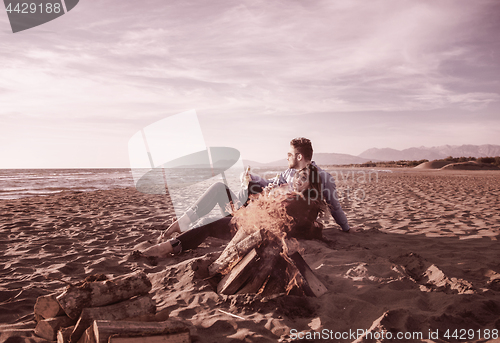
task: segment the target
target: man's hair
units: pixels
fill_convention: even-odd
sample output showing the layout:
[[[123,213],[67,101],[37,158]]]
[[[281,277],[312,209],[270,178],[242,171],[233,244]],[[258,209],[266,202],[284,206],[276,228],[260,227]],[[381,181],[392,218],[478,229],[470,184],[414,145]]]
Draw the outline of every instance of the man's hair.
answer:
[[[303,156],[306,161],[310,161],[312,160],[313,150],[311,142],[309,139],[302,137],[298,137],[300,138],[295,138],[291,140],[290,145],[294,147],[299,153],[303,155]]]

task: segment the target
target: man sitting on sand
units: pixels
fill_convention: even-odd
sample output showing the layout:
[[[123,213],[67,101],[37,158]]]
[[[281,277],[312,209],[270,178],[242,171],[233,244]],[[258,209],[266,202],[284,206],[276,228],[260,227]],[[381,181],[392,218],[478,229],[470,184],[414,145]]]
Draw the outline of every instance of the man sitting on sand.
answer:
[[[345,214],[342,209],[338,199],[334,178],[327,172],[318,167],[314,161],[312,161],[313,151],[312,145],[310,140],[306,138],[301,137],[293,139],[290,143],[290,148],[287,157],[289,169],[281,173],[278,180],[276,178],[269,180],[250,175],[252,183],[255,183],[262,187],[272,184],[280,185],[286,183],[291,184],[297,170],[300,170],[310,164],[314,165],[318,169],[321,182],[323,197],[325,200],[332,216],[343,232],[349,232],[350,228]]]
[[[218,204],[225,213],[228,207],[227,197],[221,196],[228,193],[232,199],[238,199],[243,202],[247,201],[249,193],[254,194],[264,191],[264,198],[270,194],[274,188],[284,188],[285,193],[307,192],[308,196],[302,196],[306,201],[302,208],[297,207],[293,208],[295,202],[289,202],[291,212],[287,213],[295,219],[295,224],[301,221],[296,218],[303,216],[302,212],[315,213],[314,218],[307,218],[299,230],[295,230],[295,237],[302,237],[316,238],[322,235],[316,234],[315,223],[317,216],[321,211],[315,204],[319,202],[326,204],[336,222],[340,225],[343,232],[349,232],[350,228],[344,213],[337,198],[336,187],[333,177],[328,173],[320,169],[312,160],[313,149],[310,140],[305,138],[296,138],[291,141],[287,160],[290,168],[273,179],[268,180],[249,174],[245,176],[249,182],[248,192],[240,192],[237,198],[222,182],[212,185],[196,202],[191,208],[176,221],[160,236],[160,243],[150,247],[139,254],[148,257],[160,257],[172,253],[177,254],[184,250],[194,249],[209,236],[221,238],[231,238],[232,234],[231,225],[232,220],[230,214],[214,222],[186,231],[180,235],[165,242],[161,242],[176,232],[181,233],[181,227],[195,221],[208,213]],[[310,196],[309,188],[317,189],[314,197]]]
[[[226,210],[228,207],[226,194],[230,195],[230,199],[237,199],[244,204],[247,200],[249,194],[256,194],[261,192],[265,188],[273,188],[285,184],[292,185],[295,174],[297,170],[301,170],[310,164],[318,168],[323,197],[326,202],[332,216],[343,232],[349,232],[350,228],[345,214],[342,209],[338,199],[335,182],[333,178],[330,174],[318,167],[312,159],[313,151],[312,145],[310,140],[306,138],[296,138],[291,141],[287,159],[289,168],[274,179],[267,180],[255,175],[245,174],[249,183],[248,192],[242,190],[237,196],[230,191],[227,186],[220,182],[213,185],[206,192],[188,211],[172,224],[169,227],[161,236],[161,240],[170,237],[174,232],[182,233],[181,228],[185,228],[191,223],[207,214],[218,204],[223,212],[228,215]]]

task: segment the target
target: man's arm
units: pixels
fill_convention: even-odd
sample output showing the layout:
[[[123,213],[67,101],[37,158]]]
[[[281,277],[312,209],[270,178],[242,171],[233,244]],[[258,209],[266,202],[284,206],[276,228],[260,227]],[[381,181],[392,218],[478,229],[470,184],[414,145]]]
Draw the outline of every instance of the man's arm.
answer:
[[[247,202],[249,194],[257,194],[262,192],[262,190],[270,184],[276,182],[276,177],[268,180],[259,176],[259,175],[248,174],[250,181],[247,188],[243,188],[238,192],[237,197],[239,201],[243,204]],[[289,168],[288,170],[279,174],[279,181],[275,184],[279,185],[287,183],[287,178],[291,171]]]
[[[276,182],[276,177],[273,178],[268,180],[268,179],[263,178],[258,175],[249,174],[252,182],[257,184],[264,188],[270,184]],[[290,173],[291,173],[291,169],[289,169],[279,174],[279,179],[277,183],[277,185],[281,185],[282,184],[287,183],[287,178]]]

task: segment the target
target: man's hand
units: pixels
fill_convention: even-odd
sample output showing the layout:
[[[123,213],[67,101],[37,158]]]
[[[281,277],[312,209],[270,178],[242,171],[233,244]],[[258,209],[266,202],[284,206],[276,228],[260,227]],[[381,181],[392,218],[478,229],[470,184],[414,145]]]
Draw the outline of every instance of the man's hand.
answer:
[[[250,181],[252,181],[252,178],[250,174],[250,167],[247,167],[246,171],[241,173],[240,178],[242,188],[247,189]]]

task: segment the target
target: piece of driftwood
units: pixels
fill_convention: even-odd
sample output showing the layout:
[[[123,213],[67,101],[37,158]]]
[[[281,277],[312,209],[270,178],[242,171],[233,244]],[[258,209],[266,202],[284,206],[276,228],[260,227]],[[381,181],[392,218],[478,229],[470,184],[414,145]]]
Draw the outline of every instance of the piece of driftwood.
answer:
[[[240,241],[236,243],[232,240],[224,250],[217,260],[209,266],[209,271],[210,275],[214,275],[218,273],[222,273],[224,274],[227,272],[235,265],[250,251],[254,248],[258,246],[262,241],[262,236],[260,230],[248,236]]]
[[[154,314],[150,314],[140,315],[135,317],[131,317],[126,319],[128,321],[149,322],[159,322],[166,321],[169,317],[170,311],[166,308],[164,309],[159,311]]]
[[[75,324],[75,320],[70,318],[66,316],[61,316],[53,318],[45,319],[38,322],[35,328],[34,333],[38,336],[51,341],[56,340],[57,336],[57,333],[60,328],[67,327]]]
[[[71,334],[74,328],[74,326],[68,326],[70,327],[65,327],[58,330],[57,335],[57,343],[68,343],[70,339]]]
[[[164,309],[159,311],[155,314],[147,314],[136,316],[137,317],[126,318],[127,321],[152,322],[161,322],[167,320],[169,316],[169,309]],[[69,333],[64,332],[62,331],[66,329],[61,329],[58,333],[58,343],[66,343],[70,342],[70,338],[73,331],[75,327],[70,327]],[[83,334],[78,341],[79,342],[83,340],[85,342],[89,342],[89,340],[94,340],[94,335],[93,326],[91,325]],[[91,333],[92,337],[88,337]],[[61,342],[59,337],[61,336]],[[66,339],[66,334],[68,335]]]
[[[306,296],[316,296],[306,279],[297,267],[292,259],[287,256],[280,255],[275,264],[273,270],[265,284],[259,293],[264,296],[270,296],[276,294],[284,293],[289,295]]]
[[[236,244],[243,240],[244,239],[250,235],[244,230],[238,230],[232,238],[231,241],[232,244]]]
[[[80,286],[69,286],[65,291],[57,297],[57,300],[64,311],[70,318],[78,318],[83,308],[98,307],[116,303],[130,298],[134,296],[146,294],[150,291],[152,286],[150,281],[145,273],[141,271],[118,278],[102,281],[86,282]]]
[[[328,291],[324,285],[317,277],[314,273],[309,266],[298,252],[296,252],[290,256],[290,257],[301,274],[304,278],[307,283],[312,294],[306,294],[312,296],[319,297],[324,294]]]
[[[258,269],[251,275],[246,285],[235,293],[239,294],[258,293],[265,284],[268,279],[272,273],[280,256],[280,252],[282,251],[281,247],[272,244],[265,247],[258,249],[258,253],[260,257],[260,265]]]
[[[260,258],[256,251],[256,249],[252,249],[236,266],[232,268],[230,272],[220,281],[217,287],[217,292],[220,294],[224,294],[228,295],[235,294],[249,279],[257,269],[259,264]]]
[[[74,343],[78,341],[88,327],[91,326],[94,320],[120,320],[155,314],[156,310],[156,305],[151,295],[143,296],[128,300],[116,304],[100,307],[88,308],[84,308],[78,321],[75,326],[70,338],[70,342]]]
[[[295,253],[293,259],[287,255],[286,256],[280,255],[270,276],[266,284],[261,293],[264,296],[269,296],[274,294],[278,294],[283,292],[290,295],[304,296],[319,296],[323,294],[327,291],[323,284],[319,281],[307,264],[298,253]],[[315,288],[315,291],[312,290],[308,281],[308,277]],[[300,264],[300,269],[296,266]]]
[[[65,314],[58,301],[56,300],[57,294],[51,294],[38,297],[34,307],[34,312],[36,316],[39,316],[45,319],[54,318],[58,316]]]
[[[287,264],[286,267],[286,272],[288,276],[287,280],[288,282],[285,288],[285,292],[289,295],[304,296],[314,296],[314,295],[309,286],[306,280],[292,261],[288,258],[289,259],[285,259]]]
[[[77,343],[96,343],[93,327],[94,326],[89,326],[81,336]]]
[[[289,263],[283,256],[279,255],[274,265],[272,272],[260,291],[261,296],[270,296],[282,293],[286,293],[287,286],[289,282],[289,277],[290,277],[288,269]]]
[[[126,318],[126,320],[134,321],[147,322],[160,322],[164,321],[168,319],[169,313],[168,308],[160,311],[155,314],[148,314],[131,318]],[[95,338],[93,326],[88,327],[78,341],[78,343],[95,343]],[[58,335],[58,343],[70,343],[70,337],[73,331],[74,326],[59,330]],[[62,331],[64,330],[68,330],[70,332]]]
[[[187,331],[182,333],[175,334],[157,335],[151,336],[129,337],[110,337],[109,343],[146,343],[144,342],[151,343],[191,343],[190,335]]]
[[[274,244],[279,241],[274,237],[270,236],[269,239],[264,240],[259,248],[253,249],[238,262],[225,276],[219,283],[217,287],[217,293],[229,295],[236,294],[259,293],[265,296],[282,293],[293,295],[309,296],[318,297],[327,292],[326,287],[317,277],[298,252],[289,256],[284,253],[281,244]]]
[[[126,338],[131,342],[151,342],[155,339],[161,339],[156,342],[190,342],[190,337],[189,328],[183,323],[173,321],[153,322],[119,321],[96,320],[93,324],[93,329],[96,343],[105,343],[109,341],[119,342]]]

